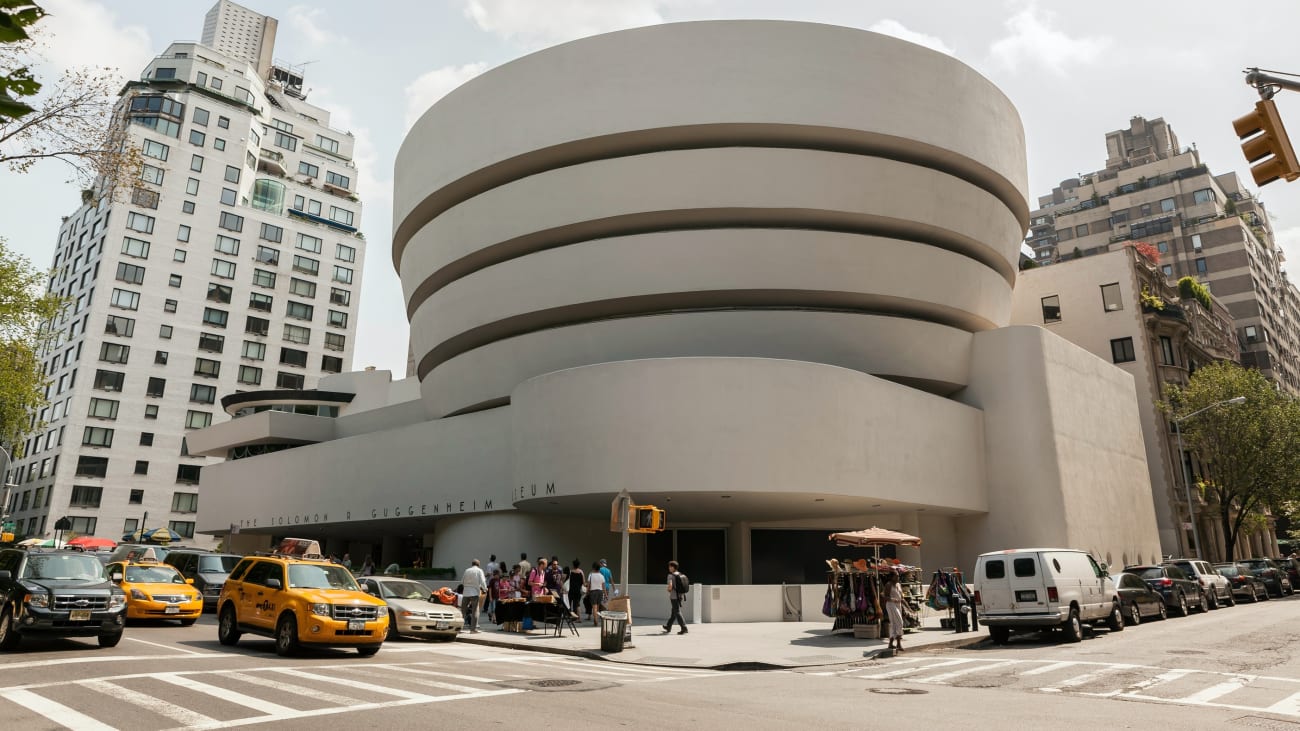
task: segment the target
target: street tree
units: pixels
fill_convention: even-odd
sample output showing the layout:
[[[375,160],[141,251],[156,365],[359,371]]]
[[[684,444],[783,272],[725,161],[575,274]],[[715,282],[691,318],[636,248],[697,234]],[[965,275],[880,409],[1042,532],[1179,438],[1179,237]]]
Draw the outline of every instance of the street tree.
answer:
[[[1184,389],[1172,384],[1166,387],[1166,399],[1160,406],[1174,420],[1204,409],[1200,414],[1179,423],[1185,446],[1201,466],[1195,485],[1207,501],[1209,513],[1218,519],[1225,537],[1227,561],[1233,560],[1237,538],[1260,528],[1267,508],[1297,497],[1297,486],[1300,482],[1300,403],[1278,392],[1263,374],[1227,361],[1199,368]],[[1246,399],[1241,405],[1218,404],[1240,396]]]
[[[38,163],[53,160],[62,162],[82,189],[97,195],[120,193],[124,199],[140,170],[139,151],[126,144],[126,126],[115,121],[120,83],[113,68],[81,68],[65,70],[55,81],[37,82],[31,69],[39,60],[43,39],[39,20],[45,13],[37,5],[21,0],[0,0],[0,161],[15,173],[25,173]]]
[[[41,356],[47,346],[57,339],[59,332],[49,325],[55,322],[65,304],[64,298],[45,291],[46,274],[34,268],[28,260],[12,251],[5,240],[0,237],[0,445],[16,449],[34,429],[31,416],[47,403],[44,390],[48,382],[42,366]]]

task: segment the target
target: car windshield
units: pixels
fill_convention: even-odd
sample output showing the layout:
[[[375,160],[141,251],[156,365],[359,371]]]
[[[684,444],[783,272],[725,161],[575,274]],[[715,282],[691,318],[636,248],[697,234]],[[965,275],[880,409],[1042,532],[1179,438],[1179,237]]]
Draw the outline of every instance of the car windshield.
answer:
[[[91,556],[81,555],[31,555],[28,559],[22,578],[61,580],[89,580],[102,578],[103,566],[98,560]]]
[[[1265,560],[1261,559],[1257,559],[1253,560],[1246,560],[1241,563],[1252,569],[1268,568],[1269,566]]]
[[[1239,569],[1234,566],[1220,566],[1215,568],[1221,576],[1232,577],[1239,574]]]
[[[175,569],[169,566],[127,566],[125,580],[130,583],[171,583],[184,584],[185,580]]]
[[[1188,575],[1192,575],[1198,573],[1191,562],[1176,562],[1172,565],[1178,568]]]
[[[379,583],[381,598],[388,599],[399,599],[428,600],[431,596],[431,592],[425,585],[411,581],[384,581]]]
[[[337,589],[361,591],[350,573],[345,567],[334,565],[294,564],[289,566],[289,588]]]
[[[235,556],[202,556],[199,560],[198,572],[203,573],[229,573],[239,561],[241,557]]]
[[[1159,579],[1164,578],[1164,574],[1161,568],[1157,567],[1152,567],[1148,568],[1138,569],[1132,572],[1144,579]]]

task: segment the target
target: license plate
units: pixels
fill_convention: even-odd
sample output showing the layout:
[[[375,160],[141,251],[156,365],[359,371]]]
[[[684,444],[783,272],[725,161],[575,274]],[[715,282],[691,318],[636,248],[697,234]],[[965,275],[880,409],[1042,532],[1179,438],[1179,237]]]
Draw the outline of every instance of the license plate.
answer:
[[[71,610],[70,615],[70,621],[89,621],[91,618],[91,610]]]
[[[1021,590],[1016,592],[1016,600],[1019,602],[1030,602],[1037,601],[1037,595],[1035,590]]]
[[[449,628],[449,623],[445,621],[440,621],[435,623],[435,630],[445,630]]]
[[[348,620],[348,630],[365,630],[365,620]]]
[[[177,605],[169,605],[165,607],[164,612],[166,614],[179,614],[181,608]]]

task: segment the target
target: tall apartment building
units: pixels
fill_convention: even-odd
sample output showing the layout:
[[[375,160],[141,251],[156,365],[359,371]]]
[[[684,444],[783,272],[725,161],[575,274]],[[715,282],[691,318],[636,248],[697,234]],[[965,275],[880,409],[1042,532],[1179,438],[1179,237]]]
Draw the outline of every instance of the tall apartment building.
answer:
[[[123,90],[116,118],[143,155],[142,174],[128,191],[87,201],[60,226],[48,288],[72,300],[63,318],[52,324],[61,334],[44,358],[50,405],[31,417],[43,427],[27,440],[7,477],[17,484],[8,507],[21,535],[49,535],[60,518],[68,517],[73,531],[116,539],[139,528],[168,527],[200,546],[212,539],[193,535],[203,467],[217,460],[188,454],[185,433],[226,418],[217,398],[242,390],[312,388],[321,375],[350,370],[364,254],[352,134],[331,128],[329,112],[304,101],[299,77],[279,67],[258,71],[274,37],[275,21],[223,0],[209,13],[203,43],[173,43]],[[254,43],[246,36],[249,28],[266,29]]]
[[[1195,149],[1181,148],[1171,127],[1164,120],[1133,117],[1128,128],[1106,134],[1107,162],[1102,170],[1062,181],[1050,194],[1039,198],[1026,242],[1041,266],[1112,250],[1129,242],[1146,241],[1159,249],[1161,272],[1172,281],[1190,275],[1205,284],[1232,315],[1241,350],[1241,364],[1258,369],[1292,394],[1300,394],[1300,293],[1282,270],[1283,253],[1275,243],[1271,224],[1263,204],[1243,187],[1235,173],[1212,174]]]

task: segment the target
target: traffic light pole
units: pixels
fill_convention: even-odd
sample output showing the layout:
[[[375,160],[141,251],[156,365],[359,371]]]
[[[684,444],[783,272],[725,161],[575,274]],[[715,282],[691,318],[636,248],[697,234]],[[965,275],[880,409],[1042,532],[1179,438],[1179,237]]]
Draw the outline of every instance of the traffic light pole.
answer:
[[[1257,89],[1262,99],[1269,100],[1281,89],[1292,91],[1300,91],[1300,79],[1279,77],[1264,72],[1257,68],[1251,68],[1246,71],[1246,83]]]

